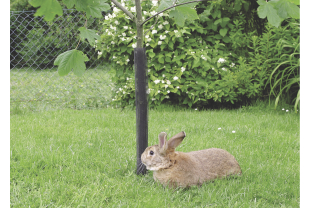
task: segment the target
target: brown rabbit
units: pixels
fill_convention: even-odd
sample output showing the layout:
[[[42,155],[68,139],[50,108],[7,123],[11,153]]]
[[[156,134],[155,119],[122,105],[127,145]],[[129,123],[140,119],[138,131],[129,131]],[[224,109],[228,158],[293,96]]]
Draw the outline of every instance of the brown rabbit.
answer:
[[[167,135],[164,131],[159,134],[159,145],[147,147],[143,154],[141,156],[141,160],[148,170],[154,171],[153,176],[154,180],[159,182],[165,186],[169,184],[170,187],[188,187],[194,185],[200,185],[204,182],[231,175],[237,174],[241,175],[242,172],[240,167],[234,156],[222,149],[214,148],[185,153],[181,152],[176,152],[175,148],[182,142],[186,135],[184,131],[182,131],[171,138],[167,141]]]

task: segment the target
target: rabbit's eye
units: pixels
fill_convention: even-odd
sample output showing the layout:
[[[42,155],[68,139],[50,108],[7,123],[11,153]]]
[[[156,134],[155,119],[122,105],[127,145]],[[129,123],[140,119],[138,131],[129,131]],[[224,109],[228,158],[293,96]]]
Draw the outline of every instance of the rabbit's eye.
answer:
[[[154,155],[154,153],[151,149],[150,154],[150,155]]]

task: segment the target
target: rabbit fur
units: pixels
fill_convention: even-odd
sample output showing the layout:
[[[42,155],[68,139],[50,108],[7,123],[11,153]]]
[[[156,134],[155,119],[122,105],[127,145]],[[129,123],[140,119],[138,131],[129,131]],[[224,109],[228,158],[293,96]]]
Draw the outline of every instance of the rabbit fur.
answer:
[[[182,142],[186,135],[184,131],[182,131],[171,138],[167,141],[167,135],[164,131],[159,134],[159,145],[147,147],[141,156],[141,160],[148,170],[154,171],[153,176],[154,180],[159,182],[165,186],[174,187],[189,187],[195,185],[200,185],[205,182],[231,175],[241,175],[242,173],[240,166],[234,157],[229,153],[223,149],[213,148],[185,153],[175,151],[175,148]]]

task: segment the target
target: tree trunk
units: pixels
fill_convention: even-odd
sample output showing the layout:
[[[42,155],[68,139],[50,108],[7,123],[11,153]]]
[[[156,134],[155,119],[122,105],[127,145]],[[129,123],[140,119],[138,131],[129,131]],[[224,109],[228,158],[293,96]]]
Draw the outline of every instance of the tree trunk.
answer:
[[[141,155],[144,151],[148,145],[148,109],[147,90],[148,86],[147,77],[147,61],[146,57],[145,48],[143,48],[143,26],[141,23],[143,22],[142,15],[142,10],[140,0],[135,0],[136,9],[136,13],[137,39],[136,37],[137,43],[137,48],[134,49],[134,57],[135,75],[135,79],[136,113],[136,135],[137,157],[137,174],[146,174],[146,168],[141,162]]]
[[[148,108],[147,91],[148,85],[146,69],[147,59],[146,60],[145,48],[135,48],[134,51],[135,78],[135,83],[136,117],[136,135],[137,157],[137,174],[146,174],[146,168],[141,162],[141,155],[144,151],[148,145]]]

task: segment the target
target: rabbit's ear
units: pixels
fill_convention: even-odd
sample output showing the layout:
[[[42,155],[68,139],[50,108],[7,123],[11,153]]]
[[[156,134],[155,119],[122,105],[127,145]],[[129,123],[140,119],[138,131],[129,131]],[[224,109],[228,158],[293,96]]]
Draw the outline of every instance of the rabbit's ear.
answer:
[[[160,153],[165,155],[166,151],[168,147],[167,140],[167,134],[165,132],[161,132],[158,137],[159,137],[159,143]]]
[[[184,139],[186,135],[184,131],[183,131],[170,138],[168,142],[168,147],[171,148],[175,149],[178,145],[180,145],[183,140]]]

